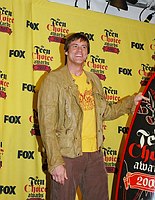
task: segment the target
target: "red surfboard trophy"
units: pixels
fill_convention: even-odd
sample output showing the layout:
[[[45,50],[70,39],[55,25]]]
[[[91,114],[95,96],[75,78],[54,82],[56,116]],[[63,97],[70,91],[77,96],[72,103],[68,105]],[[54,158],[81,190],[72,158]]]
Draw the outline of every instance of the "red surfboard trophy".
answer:
[[[126,140],[124,150],[122,154],[117,180],[116,187],[115,196],[115,200],[155,200],[155,74],[153,74],[146,86],[144,90],[143,95],[150,99],[148,101],[142,100],[137,106],[132,120]]]

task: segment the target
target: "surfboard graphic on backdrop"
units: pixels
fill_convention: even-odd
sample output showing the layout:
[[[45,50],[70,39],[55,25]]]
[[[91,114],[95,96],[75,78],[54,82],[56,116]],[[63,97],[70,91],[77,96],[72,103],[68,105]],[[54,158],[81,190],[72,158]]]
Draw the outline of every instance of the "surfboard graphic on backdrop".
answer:
[[[142,100],[137,106],[130,126],[125,145],[123,154],[121,158],[120,168],[118,173],[118,177],[116,187],[115,200],[155,200],[155,74],[153,74],[146,86],[143,95],[149,98],[150,102]]]

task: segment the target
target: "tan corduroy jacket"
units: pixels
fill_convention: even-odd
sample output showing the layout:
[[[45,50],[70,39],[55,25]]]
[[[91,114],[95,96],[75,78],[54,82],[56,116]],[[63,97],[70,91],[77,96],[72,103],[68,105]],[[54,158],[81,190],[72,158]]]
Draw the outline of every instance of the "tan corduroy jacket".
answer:
[[[78,88],[73,79],[69,71],[67,65],[57,70],[50,72],[44,80],[39,91],[38,98],[38,113],[39,125],[41,133],[42,140],[46,151],[48,163],[48,169],[50,174],[55,167],[64,163],[62,156],[73,158],[77,157],[82,155],[81,138],[82,127],[83,117],[83,112],[80,106]],[[130,115],[134,102],[133,100],[134,96],[130,96],[125,98],[117,103],[110,106],[106,103],[101,83],[99,79],[95,74],[88,72],[84,71],[87,77],[88,83],[92,84],[92,89],[95,102],[96,119],[97,127],[96,133],[97,137],[97,147],[100,148],[103,142],[103,120],[113,120],[126,113]]]

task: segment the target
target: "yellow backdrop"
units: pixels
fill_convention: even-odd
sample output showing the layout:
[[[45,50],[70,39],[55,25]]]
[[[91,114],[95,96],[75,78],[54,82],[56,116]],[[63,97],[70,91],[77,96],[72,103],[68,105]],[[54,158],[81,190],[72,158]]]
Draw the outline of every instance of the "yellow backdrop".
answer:
[[[155,71],[155,25],[103,14],[86,10],[49,2],[45,0],[1,0],[0,5],[0,109],[0,199],[11,200],[32,200],[36,198],[39,200],[48,199],[49,186],[48,185],[49,177],[46,172],[46,158],[43,152],[37,118],[37,94],[42,80],[48,72],[64,64],[63,47],[64,39],[67,34],[74,32],[82,32],[87,35],[91,45],[91,51],[85,65],[85,69],[97,74],[101,80],[109,104],[116,102],[121,98],[129,94],[130,95],[143,89],[152,73]],[[114,196],[114,188],[113,184],[118,171],[117,165],[121,158],[122,143],[126,137],[131,118],[128,116],[124,116],[114,121],[103,123],[105,139],[103,146],[104,157],[107,168],[109,181],[109,192],[112,200]]]

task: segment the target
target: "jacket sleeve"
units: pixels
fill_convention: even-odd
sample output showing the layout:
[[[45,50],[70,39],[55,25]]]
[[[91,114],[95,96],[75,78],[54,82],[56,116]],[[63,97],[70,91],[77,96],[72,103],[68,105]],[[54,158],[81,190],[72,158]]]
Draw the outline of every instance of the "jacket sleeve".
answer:
[[[111,106],[107,104],[104,114],[103,119],[104,120],[106,121],[113,120],[125,114],[132,114],[134,109],[135,109],[134,100],[135,95],[131,96],[128,96],[122,99],[116,103],[111,105]]]
[[[117,102],[117,103],[110,105],[106,101],[106,96],[103,91],[103,88],[101,82],[97,76],[95,75],[93,75],[92,78],[96,81],[99,92],[103,98],[103,113],[102,118],[103,116],[103,121],[108,121],[113,120],[125,114],[132,114],[136,106],[135,107],[134,101],[135,95],[129,96],[126,97]]]
[[[42,141],[46,151],[47,157],[48,166],[48,170],[51,174],[53,170],[57,166],[65,164],[64,163],[60,150],[56,135],[58,118],[59,118],[58,105],[59,94],[57,83],[51,75],[49,74],[44,80],[39,91],[38,96],[38,114],[39,126],[41,134]]]

